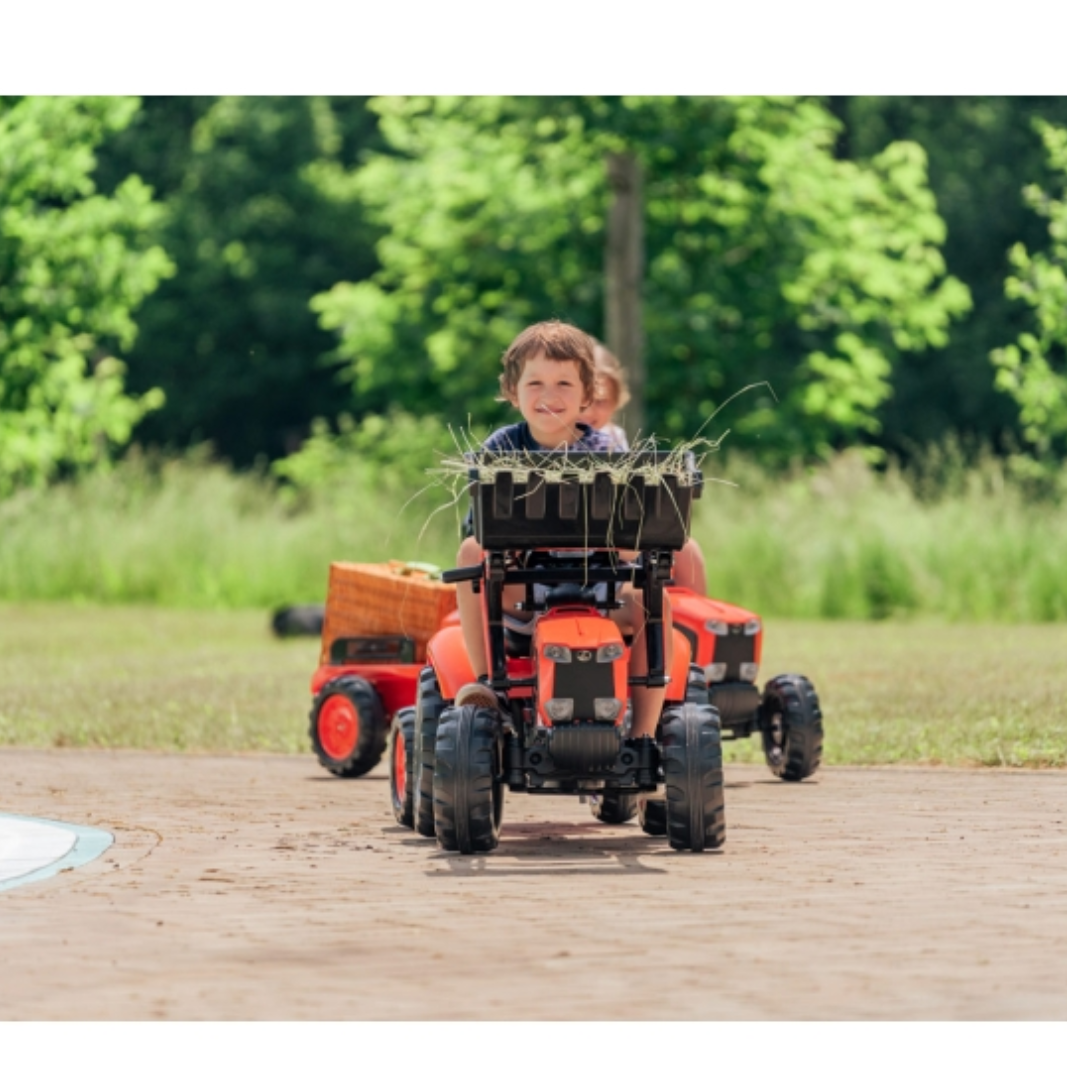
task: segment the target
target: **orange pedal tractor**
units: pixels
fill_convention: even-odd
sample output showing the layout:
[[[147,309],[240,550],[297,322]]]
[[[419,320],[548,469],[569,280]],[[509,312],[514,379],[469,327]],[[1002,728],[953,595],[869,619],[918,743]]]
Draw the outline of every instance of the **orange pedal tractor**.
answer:
[[[664,599],[675,551],[687,538],[691,505],[703,483],[690,455],[684,468],[661,474],[664,455],[644,456],[647,474],[629,456],[569,455],[561,468],[548,455],[525,470],[486,470],[473,464],[470,474],[475,536],[485,551],[481,565],[445,572],[446,582],[471,581],[482,599],[491,688],[497,696],[497,708],[453,703],[461,686],[474,678],[461,636],[453,628],[429,641],[425,696],[416,709],[414,774],[406,777],[420,833],[432,832],[443,849],[465,853],[490,851],[498,844],[506,791],[590,797],[601,821],[622,823],[637,815],[639,803],[665,786],[665,832],[671,847],[692,851],[720,848],[726,839],[720,725],[703,692],[690,692],[690,644],[674,640],[671,662],[665,662]],[[634,686],[663,688],[665,701],[656,737],[629,737],[630,699]],[[643,591],[645,631],[629,639],[606,613],[621,606],[615,596],[624,582]],[[505,586],[525,586],[523,609],[533,613],[532,636],[508,631],[502,610]],[[630,640],[644,642],[646,673],[632,674]],[[637,557],[623,560],[620,549]]]
[[[813,775],[820,764],[823,738],[822,713],[813,685],[802,675],[779,675],[757,690],[764,627],[758,614],[671,585],[672,554],[684,544],[702,481],[691,456],[665,476],[652,465],[644,475],[627,457],[569,456],[562,471],[551,469],[551,458],[525,457],[529,471],[470,470],[474,531],[485,552],[481,566],[444,572],[444,583],[404,572],[403,564],[333,564],[323,637],[322,661],[312,680],[311,740],[321,765],[344,778],[363,775],[380,761],[388,739],[390,794],[396,820],[456,852],[485,852],[498,846],[505,791],[566,794],[588,800],[594,817],[609,824],[637,819],[644,833],[666,836],[673,848],[695,851],[720,848],[726,838],[721,743],[757,734],[772,773],[795,782]],[[474,678],[454,609],[454,582],[473,581],[482,600],[490,678],[500,707],[455,706],[455,695]],[[628,737],[634,685],[663,687],[666,700],[655,739]],[[623,581],[642,590],[648,615],[643,634],[631,639],[607,614]],[[533,635],[516,634],[503,624],[503,589],[525,585],[525,606],[534,612]],[[673,621],[673,662],[664,663],[663,598],[669,596]],[[645,641],[648,672],[635,679],[629,667],[632,640]]]

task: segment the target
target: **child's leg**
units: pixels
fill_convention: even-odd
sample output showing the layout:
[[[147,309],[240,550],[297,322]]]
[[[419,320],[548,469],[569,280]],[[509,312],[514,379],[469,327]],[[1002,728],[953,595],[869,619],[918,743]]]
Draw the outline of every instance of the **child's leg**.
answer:
[[[707,596],[707,587],[705,565],[703,554],[698,543],[690,537],[685,543],[682,549],[675,553],[673,575],[676,583],[702,596]]]
[[[645,632],[646,618],[643,594],[624,584],[619,597],[624,606],[610,614],[619,625],[633,632],[633,641],[630,650],[630,674],[634,676],[648,675],[648,661]],[[631,691],[633,714],[631,737],[654,736],[665,701],[665,689],[636,686]],[[669,671],[672,660],[673,636],[671,609],[669,598],[663,597],[664,668]]]
[[[481,594],[474,593],[471,582],[459,582],[457,586],[457,607],[460,615],[461,629],[468,656],[476,678],[488,676],[489,669],[484,621],[481,602]],[[484,551],[472,536],[463,541],[457,554],[457,567],[477,566],[483,561]],[[522,599],[525,591],[523,586],[505,586],[502,601],[503,609],[506,614],[521,615],[513,606]]]
[[[457,586],[457,607],[460,615],[461,629],[468,656],[476,678],[480,678],[488,674],[488,668],[480,594],[474,593],[471,582],[459,582]],[[457,554],[457,567],[468,567],[480,564],[483,558],[483,549],[473,537],[468,537],[463,541]]]

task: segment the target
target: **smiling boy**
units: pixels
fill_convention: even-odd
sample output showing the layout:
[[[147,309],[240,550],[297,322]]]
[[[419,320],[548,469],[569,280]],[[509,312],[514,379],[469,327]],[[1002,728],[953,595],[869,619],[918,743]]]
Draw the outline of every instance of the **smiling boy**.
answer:
[[[608,451],[611,446],[610,438],[593,430],[582,418],[593,402],[596,376],[592,339],[576,328],[559,322],[545,322],[528,327],[513,341],[502,358],[504,369],[500,376],[500,396],[519,410],[525,421],[494,431],[482,446],[494,451],[548,451],[555,450]]]
[[[502,357],[501,396],[519,410],[524,421],[498,429],[485,440],[483,448],[496,452],[612,451],[612,439],[580,420],[594,400],[596,375],[593,339],[578,328],[556,321],[533,324],[517,336]],[[488,669],[480,601],[468,581],[457,586],[457,598],[464,642],[475,676],[484,679]],[[636,687],[632,691],[634,737],[653,736],[665,701],[663,689]],[[642,595],[627,583],[618,590],[623,607],[609,614],[622,628],[640,633],[645,617]],[[497,696],[484,680],[462,687],[456,697],[456,703],[498,707]],[[524,594],[522,586],[504,588],[505,621],[522,630],[530,619],[514,607]],[[461,567],[477,566],[483,560],[482,548],[473,538],[466,538],[460,548],[456,564]],[[636,675],[647,674],[647,652],[644,641],[634,640],[631,651],[631,672]],[[669,604],[664,603],[665,662],[671,663],[671,624]]]

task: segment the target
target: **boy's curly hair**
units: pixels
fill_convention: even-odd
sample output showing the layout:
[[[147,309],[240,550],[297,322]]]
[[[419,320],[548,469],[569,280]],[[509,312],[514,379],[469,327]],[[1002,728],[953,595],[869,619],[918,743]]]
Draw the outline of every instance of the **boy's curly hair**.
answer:
[[[575,327],[555,319],[530,325],[512,341],[501,360],[504,369],[499,378],[501,395],[498,399],[509,400],[516,395],[518,383],[527,360],[539,354],[558,362],[572,361],[576,363],[586,403],[592,402],[595,391],[597,370],[594,353],[595,343],[592,337]]]

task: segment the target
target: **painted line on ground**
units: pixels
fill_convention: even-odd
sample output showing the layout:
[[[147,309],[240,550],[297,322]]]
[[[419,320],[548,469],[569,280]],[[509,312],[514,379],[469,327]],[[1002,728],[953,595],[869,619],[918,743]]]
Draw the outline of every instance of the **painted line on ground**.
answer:
[[[108,831],[51,820],[0,813],[0,892],[45,879],[85,864],[97,858],[113,844],[114,836]]]

